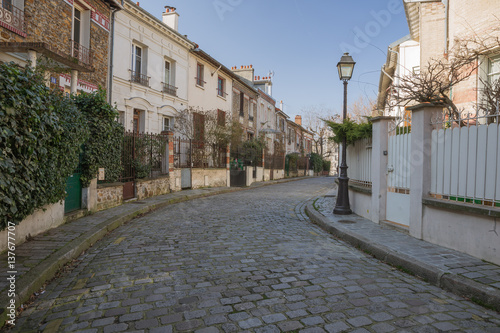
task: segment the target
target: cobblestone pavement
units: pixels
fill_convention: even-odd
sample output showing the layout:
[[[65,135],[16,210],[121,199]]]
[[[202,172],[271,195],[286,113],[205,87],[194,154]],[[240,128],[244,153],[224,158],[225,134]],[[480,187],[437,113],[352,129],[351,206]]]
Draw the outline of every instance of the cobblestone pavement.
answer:
[[[130,331],[147,332],[342,332],[500,332],[500,315],[396,270],[356,250],[309,223],[303,212],[305,201],[325,192],[332,184],[331,179],[315,178],[212,197],[176,204],[131,222],[113,232],[80,258],[76,266],[48,285],[45,292],[19,318],[14,331],[109,332]]]

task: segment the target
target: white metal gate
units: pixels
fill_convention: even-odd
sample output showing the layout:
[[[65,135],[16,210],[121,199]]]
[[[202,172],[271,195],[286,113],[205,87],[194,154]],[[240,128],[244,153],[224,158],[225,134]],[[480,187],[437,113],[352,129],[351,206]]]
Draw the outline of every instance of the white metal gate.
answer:
[[[405,228],[409,228],[410,212],[410,182],[411,166],[410,161],[411,139],[411,120],[408,113],[405,118],[399,118],[392,122],[389,127],[388,154],[387,187],[386,221]]]

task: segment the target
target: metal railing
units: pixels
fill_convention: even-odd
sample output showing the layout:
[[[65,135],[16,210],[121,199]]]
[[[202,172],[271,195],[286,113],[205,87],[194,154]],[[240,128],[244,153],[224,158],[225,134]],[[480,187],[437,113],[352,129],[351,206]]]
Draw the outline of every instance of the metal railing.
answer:
[[[136,71],[131,71],[131,82],[137,83],[145,86],[149,86],[149,77],[146,75]]]
[[[88,65],[92,65],[93,55],[93,51],[86,47],[73,40],[71,40],[71,53],[72,57],[76,58],[81,62]]]
[[[204,87],[205,82],[206,83],[202,78],[196,77],[195,76],[196,83],[198,86],[203,87]]]
[[[10,30],[13,28],[19,31],[13,31],[17,33],[20,32],[25,33],[26,31],[24,16],[24,11],[17,7],[11,4],[7,4],[2,7],[0,2],[0,21],[4,27]]]
[[[218,88],[216,89],[217,91],[218,96],[222,97],[223,98],[227,97],[225,96],[228,95],[225,91]]]
[[[169,84],[163,83],[163,92],[169,94],[173,96],[177,96],[177,90],[178,88],[174,86]]]

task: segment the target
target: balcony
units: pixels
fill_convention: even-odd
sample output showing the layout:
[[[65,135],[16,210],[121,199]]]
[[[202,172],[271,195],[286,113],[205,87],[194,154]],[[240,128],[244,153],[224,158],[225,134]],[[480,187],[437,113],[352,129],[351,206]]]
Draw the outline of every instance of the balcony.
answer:
[[[177,96],[177,90],[178,88],[174,86],[164,83],[163,86],[163,92],[170,95],[175,96]]]
[[[78,59],[78,61],[82,63],[87,65],[92,66],[93,55],[93,51],[82,45],[73,40],[71,40],[71,53],[72,57]]]
[[[2,7],[0,3],[0,25],[9,30],[21,36],[26,37],[26,31],[24,17],[24,11],[8,3]]]
[[[131,71],[131,82],[137,83],[142,85],[145,86],[149,87],[149,78],[148,76],[136,71]]]

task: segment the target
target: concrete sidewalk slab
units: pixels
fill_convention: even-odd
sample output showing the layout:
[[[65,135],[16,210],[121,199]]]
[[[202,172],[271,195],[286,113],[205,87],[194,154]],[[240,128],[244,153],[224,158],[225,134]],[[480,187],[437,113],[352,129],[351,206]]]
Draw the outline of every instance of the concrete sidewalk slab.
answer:
[[[249,189],[303,179],[305,177],[299,177],[258,183],[254,183],[251,187],[233,188],[226,187],[197,189],[171,193],[137,201],[131,201],[116,207],[79,218],[45,232],[24,243],[17,246],[15,251],[16,257],[15,266],[16,274],[16,305],[19,306],[25,302],[47,282],[53,278],[59,269],[85,251],[111,231],[136,217],[176,203],[199,198]],[[8,294],[9,285],[7,263],[7,252],[0,254],[0,261],[5,269],[0,271],[0,327],[4,325],[7,318],[7,307],[11,299]]]
[[[346,216],[337,215],[333,214],[336,198],[328,194],[306,205],[306,213],[313,222],[332,234],[382,261],[425,280],[432,284],[482,305],[500,312],[500,266],[486,262],[466,254],[417,239],[387,226],[377,224],[354,214]]]

